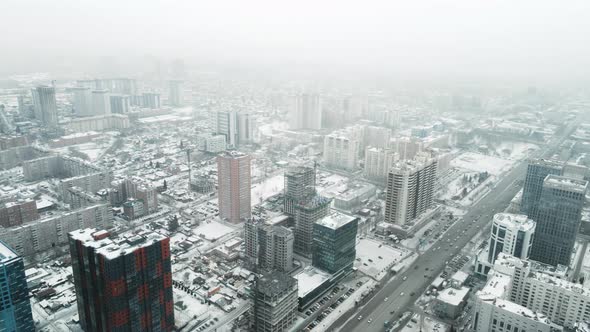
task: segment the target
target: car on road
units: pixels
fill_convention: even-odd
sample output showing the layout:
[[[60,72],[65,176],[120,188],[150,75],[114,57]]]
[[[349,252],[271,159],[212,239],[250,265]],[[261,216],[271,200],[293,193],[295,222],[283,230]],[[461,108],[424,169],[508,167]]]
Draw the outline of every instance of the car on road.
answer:
[[[359,315],[357,319],[358,321],[362,320],[363,316],[361,315]]]
[[[404,296],[404,292],[402,292],[401,291],[400,296]]]
[[[404,281],[407,280],[407,276],[405,276],[401,279]]]
[[[369,318],[367,322],[369,324],[371,324],[373,320],[371,319],[373,318]]]
[[[394,315],[395,314],[395,310],[393,310],[389,312],[391,313],[389,314]]]
[[[384,300],[384,302],[387,302],[388,301],[388,297],[387,296]]]
[[[411,292],[410,295],[412,298],[415,294],[415,292]]]

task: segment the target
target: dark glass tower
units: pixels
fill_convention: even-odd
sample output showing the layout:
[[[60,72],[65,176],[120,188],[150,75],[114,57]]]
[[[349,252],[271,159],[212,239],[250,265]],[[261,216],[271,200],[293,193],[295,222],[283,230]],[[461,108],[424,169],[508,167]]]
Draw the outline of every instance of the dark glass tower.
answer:
[[[333,212],[316,222],[313,229],[313,249],[312,264],[316,267],[333,274],[349,271],[352,269],[354,261],[356,257],[356,238],[358,222],[358,218],[346,215],[336,211]]]
[[[523,189],[521,208],[521,212],[527,216],[532,217],[536,213],[536,209],[538,205],[543,187],[543,183],[546,177],[551,174],[556,175],[563,175],[563,166],[560,162],[540,159],[538,160],[531,160],[528,165],[526,176]]]
[[[28,289],[24,269],[23,260],[10,248],[0,241],[0,290],[1,294],[0,299],[0,331],[15,332],[25,332],[34,331],[35,329],[28,293]]]
[[[538,205],[531,219],[536,221],[537,225],[530,258],[543,263],[554,265],[561,264],[569,267],[571,254],[574,246],[576,237],[580,226],[582,210],[588,185],[587,181],[552,175],[548,175],[544,180]]]

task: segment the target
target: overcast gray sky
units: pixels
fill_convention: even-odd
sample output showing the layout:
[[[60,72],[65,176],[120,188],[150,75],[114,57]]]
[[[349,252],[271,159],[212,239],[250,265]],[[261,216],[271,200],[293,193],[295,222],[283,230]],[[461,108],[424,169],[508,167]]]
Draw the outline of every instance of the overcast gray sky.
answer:
[[[558,1],[530,0],[382,1],[305,0],[291,1],[242,0],[238,1],[206,1],[192,0],[170,1],[134,0],[0,0],[0,42],[2,66],[19,65],[46,57],[53,57],[154,55],[169,59],[185,58],[187,62],[214,59],[221,62],[274,63],[288,62],[322,64],[353,64],[421,72],[433,71],[478,73],[495,72],[579,74],[588,72],[590,61],[590,3],[586,0]]]

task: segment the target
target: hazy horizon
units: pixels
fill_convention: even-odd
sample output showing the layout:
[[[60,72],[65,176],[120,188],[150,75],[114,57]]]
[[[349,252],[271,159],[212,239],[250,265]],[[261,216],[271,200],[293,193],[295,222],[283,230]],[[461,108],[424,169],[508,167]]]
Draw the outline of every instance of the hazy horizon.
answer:
[[[590,64],[590,47],[585,38],[590,25],[585,1],[556,2],[544,1],[396,1],[344,2],[340,1],[281,3],[270,1],[219,1],[211,2],[177,1],[173,2],[132,0],[91,2],[66,0],[49,2],[36,0],[8,1],[0,3],[0,11],[8,14],[1,21],[3,51],[0,55],[0,73],[5,75],[34,71],[54,71],[59,68],[91,72],[118,63],[128,71],[142,62],[183,60],[190,66],[227,66],[233,68],[275,68],[288,70],[343,71],[426,77],[473,77],[576,80],[586,78]]]

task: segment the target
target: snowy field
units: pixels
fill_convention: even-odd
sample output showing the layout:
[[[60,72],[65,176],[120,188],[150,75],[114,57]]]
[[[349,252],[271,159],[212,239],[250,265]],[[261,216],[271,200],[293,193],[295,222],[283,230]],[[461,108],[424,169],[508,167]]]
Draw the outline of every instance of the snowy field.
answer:
[[[493,175],[498,175],[508,170],[513,165],[513,161],[471,152],[466,152],[451,161],[451,166],[465,169],[477,172],[487,172]]]
[[[372,239],[362,239],[357,242],[355,267],[360,271],[369,276],[376,278],[383,272],[388,270],[406,257],[411,252],[404,249],[399,249],[384,245],[380,242]]]
[[[280,174],[269,178],[259,183],[253,185],[251,191],[251,201],[252,207],[263,202],[268,198],[279,193],[283,191],[284,185],[284,174]]]
[[[463,176],[469,176],[476,177],[480,172],[466,172],[464,173],[460,173],[461,175],[456,178],[448,183],[444,188],[444,189],[438,198],[442,200],[446,200],[451,199],[455,196],[461,195],[463,188],[467,188],[468,193],[475,188],[476,183],[467,183],[463,181]]]
[[[193,321],[195,316],[200,320],[214,317],[215,316],[220,316],[224,313],[216,307],[201,303],[201,300],[183,291],[176,288],[173,288],[175,315],[175,322],[177,326],[182,326]]]
[[[227,234],[228,234],[235,230],[230,227],[224,225],[216,221],[210,221],[212,222],[202,224],[194,230],[194,234],[198,236],[202,235],[207,240],[211,241],[215,241]]]

